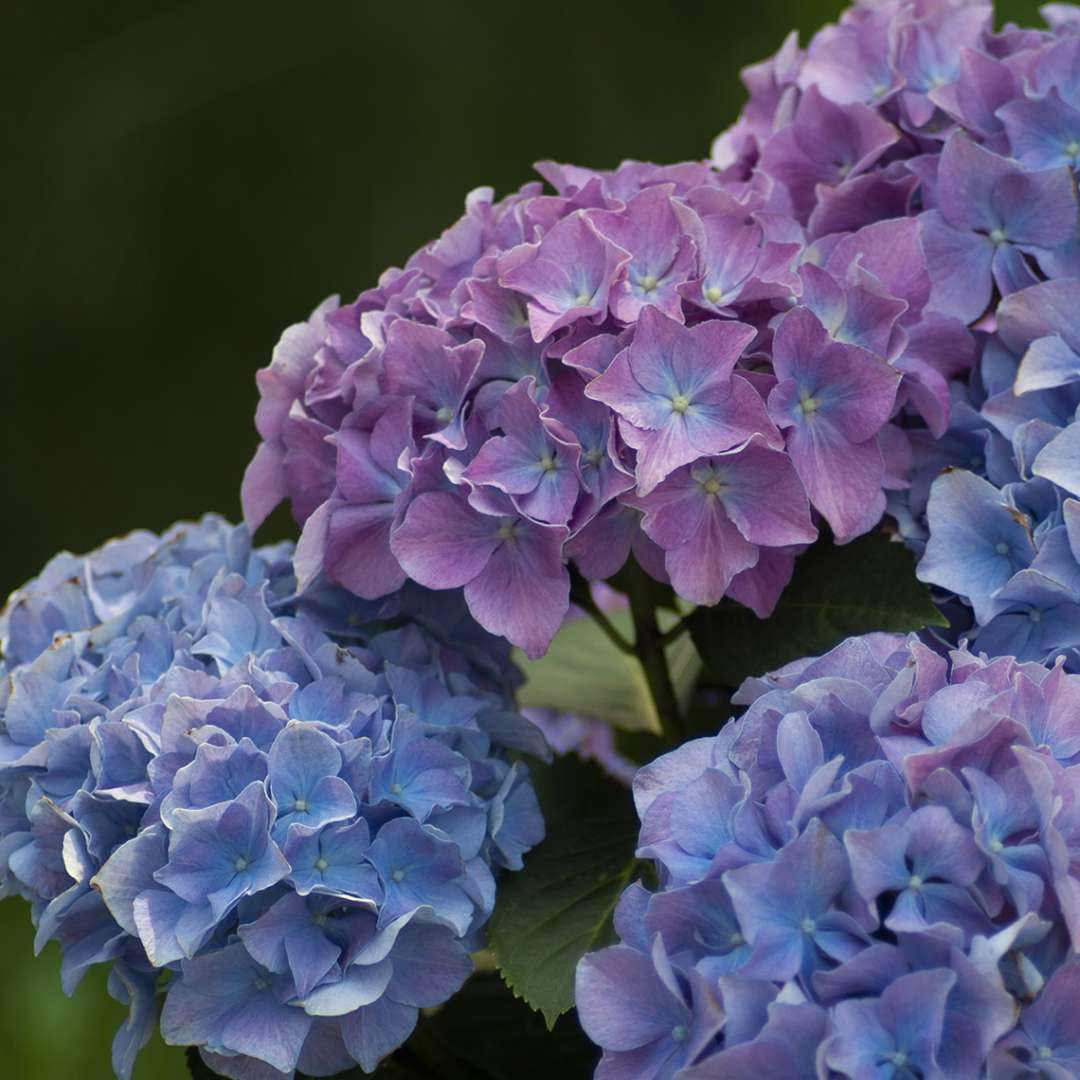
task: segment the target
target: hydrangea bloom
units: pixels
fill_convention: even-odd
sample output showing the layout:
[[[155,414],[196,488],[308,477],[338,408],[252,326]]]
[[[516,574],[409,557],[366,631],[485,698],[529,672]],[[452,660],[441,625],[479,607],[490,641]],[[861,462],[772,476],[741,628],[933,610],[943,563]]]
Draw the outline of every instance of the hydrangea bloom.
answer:
[[[480,624],[538,655],[568,610],[568,562],[590,580],[610,578],[633,552],[640,566],[694,603],[713,604],[726,595],[766,617],[790,578],[794,559],[825,522],[839,543],[875,527],[890,493],[910,484],[910,429],[942,436],[951,419],[950,379],[969,370],[977,347],[972,327],[994,292],[1011,293],[1076,266],[1076,197],[1069,164],[1027,131],[1064,124],[1072,31],[993,34],[990,7],[939,0],[867,0],[801,50],[791,38],[775,58],[746,72],[749,101],[737,123],[715,141],[711,161],[662,166],[630,161],[606,172],[544,162],[538,169],[555,193],[531,183],[498,202],[486,187],[469,195],[464,216],[438,239],[346,306],[333,297],[285,335],[258,380],[260,445],[244,479],[245,515],[253,528],[286,496],[304,528],[300,562],[305,575],[322,573],[363,597],[384,596],[408,578],[435,589],[460,588]],[[1047,87],[1040,56],[1053,50],[1060,80]],[[1046,100],[1036,119],[1014,105]]]
[[[823,657],[795,662],[766,678],[747,680],[734,700],[749,709],[714,737],[693,740],[640,770],[633,784],[641,824],[639,857],[654,860],[659,884],[653,892],[636,883],[623,894],[614,919],[621,943],[582,958],[577,973],[577,1005],[585,1030],[605,1051],[597,1077],[753,1080],[763,1077],[1066,1077],[1080,1068],[1080,1034],[1075,1007],[1080,978],[1080,678],[1061,668],[955,651],[947,660],[913,638],[879,634],[850,639]]]
[[[82,558],[61,554],[12,598],[0,619],[0,893],[19,893],[31,902],[38,948],[55,938],[63,950],[62,981],[70,993],[90,964],[111,962],[110,991],[131,1010],[114,1043],[114,1070],[126,1078],[156,1019],[155,996],[161,974],[169,973],[160,1027],[167,1042],[197,1046],[216,1072],[244,1079],[335,1074],[356,1064],[368,1072],[410,1034],[421,1008],[442,1003],[468,977],[501,868],[521,868],[522,855],[543,836],[543,825],[526,769],[503,753],[508,748],[544,753],[542,738],[509,707],[507,647],[440,602],[438,621],[428,598],[409,590],[388,602],[365,604],[336,589],[295,597],[289,545],[251,551],[246,529],[210,517],[156,535],[138,532]]]
[[[799,301],[834,338],[887,357],[904,374],[908,407],[887,428],[888,506],[902,534],[920,557],[919,578],[936,587],[952,622],[951,642],[965,636],[985,652],[1041,661],[1063,654],[1070,669],[1080,668],[1080,429],[1073,423],[1080,400],[1080,339],[1074,321],[1080,294],[1080,258],[1075,173],[1080,154],[1080,18],[1070,4],[1048,4],[1043,10],[1049,30],[994,29],[990,4],[940,0],[858,2],[801,49],[792,36],[774,58],[745,72],[750,98],[737,123],[714,142],[713,164],[758,193],[783,184],[810,245],[801,255]],[[853,382],[849,423],[876,426],[870,389]],[[824,461],[816,469],[808,457],[799,475],[812,501],[831,520],[814,482],[835,482]],[[870,378],[869,368],[855,364],[832,369],[834,382]],[[773,414],[795,463],[800,430]],[[857,478],[864,468],[859,453],[849,450],[842,476]],[[774,334],[774,369],[780,374],[780,345],[794,311]],[[837,288],[834,266],[845,268],[845,288]],[[791,388],[789,400],[805,400],[807,390]]]
[[[1071,670],[1080,666],[1080,433],[1074,414],[1080,401],[1080,365],[1069,339],[1076,341],[1074,306],[1080,302],[1080,278],[1059,278],[1031,286],[1001,299],[995,314],[994,334],[985,334],[975,376],[953,387],[955,401],[951,429],[939,443],[915,431],[915,484],[892,507],[906,540],[921,554],[917,575],[942,591],[944,609],[951,615],[954,634],[965,634],[986,652],[1042,661],[1062,654]]]

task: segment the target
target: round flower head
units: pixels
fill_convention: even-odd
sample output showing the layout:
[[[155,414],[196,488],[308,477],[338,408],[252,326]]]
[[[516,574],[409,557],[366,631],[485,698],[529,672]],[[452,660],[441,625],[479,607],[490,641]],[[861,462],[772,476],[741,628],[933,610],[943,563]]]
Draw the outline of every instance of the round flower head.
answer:
[[[1080,1030],[1075,1009],[1080,967],[1080,678],[1054,666],[975,656],[963,649],[944,659],[913,638],[881,634],[849,639],[824,657],[798,661],[766,678],[748,680],[733,700],[750,707],[714,737],[693,740],[638,771],[633,791],[641,822],[639,856],[655,864],[658,885],[652,892],[635,883],[623,894],[614,919],[621,943],[582,958],[577,971],[577,1004],[583,1027],[605,1053],[598,1075],[632,1078],[891,1077],[1066,1077],[1080,1071]]]
[[[776,58],[745,72],[750,98],[738,123],[715,142],[711,161],[662,166],[630,161],[607,173],[546,162],[539,167],[554,194],[533,183],[498,202],[487,188],[472,192],[459,222],[349,305],[331,299],[286,333],[258,380],[260,445],[244,479],[245,515],[252,528],[284,497],[303,526],[299,566],[369,598],[390,593],[408,578],[434,589],[461,589],[476,620],[536,656],[545,649],[567,609],[570,565],[591,581],[609,578],[630,558],[695,605],[732,598],[765,617],[773,610],[799,554],[825,524],[840,544],[876,526],[887,495],[910,484],[910,429],[942,436],[952,415],[948,380],[969,370],[976,347],[971,325],[995,289],[1011,292],[1071,264],[1076,198],[1068,165],[1006,156],[1001,85],[1030,92],[1025,49],[1054,35],[993,34],[988,7],[935,0],[877,0],[855,7],[802,51],[790,39]]]
[[[109,991],[131,1009],[114,1043],[114,1069],[126,1079],[156,1019],[155,994],[165,972],[169,972],[160,1027],[166,1042],[197,1047],[213,1070],[232,1077],[327,1076],[359,1065],[367,1072],[409,1036],[421,1009],[443,1003],[468,977],[502,869],[520,869],[523,854],[543,837],[543,825],[525,766],[509,762],[506,749],[545,753],[542,738],[510,706],[508,649],[454,609],[411,590],[382,603],[364,603],[336,589],[296,597],[289,544],[251,551],[247,530],[211,517],[155,535],[137,532],[81,559],[63,553],[12,598],[0,619],[0,894],[19,893],[32,904],[37,946],[60,941],[63,987],[70,993],[89,965],[110,962]]]

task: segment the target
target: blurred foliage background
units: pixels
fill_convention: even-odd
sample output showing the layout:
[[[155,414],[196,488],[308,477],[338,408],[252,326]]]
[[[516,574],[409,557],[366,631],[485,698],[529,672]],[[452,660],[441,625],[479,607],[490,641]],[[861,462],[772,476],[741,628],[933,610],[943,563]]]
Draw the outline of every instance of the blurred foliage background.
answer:
[[[738,69],[771,53],[791,26],[806,36],[841,10],[839,0],[759,0],[752,4],[621,1],[619,5],[507,0],[365,2],[361,0],[113,0],[104,4],[57,0],[7,0],[3,6],[0,129],[4,165],[0,178],[0,462],[0,596],[24,581],[62,546],[80,552],[135,526],[158,528],[212,508],[237,518],[239,477],[255,445],[253,376],[282,330],[333,291],[350,298],[457,218],[468,189],[490,183],[502,194],[524,182],[539,157],[610,167],[626,156],[667,162],[707,155],[710,139],[734,118],[742,98]],[[55,945],[34,961],[27,908],[19,899],[0,903],[0,1073],[18,1080],[108,1078],[110,1037],[123,1011],[105,996],[103,977],[88,977],[70,1001],[59,990]],[[136,1078],[163,1080],[186,1075],[180,1055],[156,1040],[140,1059]],[[1035,2],[998,4],[1000,19],[1034,20]],[[288,534],[289,520],[278,514],[266,533]]]

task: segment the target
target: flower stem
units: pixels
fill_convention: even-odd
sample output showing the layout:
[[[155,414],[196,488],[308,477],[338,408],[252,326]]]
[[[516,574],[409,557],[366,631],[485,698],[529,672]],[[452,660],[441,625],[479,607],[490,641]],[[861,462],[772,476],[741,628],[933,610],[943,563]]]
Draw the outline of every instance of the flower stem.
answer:
[[[683,719],[669,669],[665,652],[666,636],[661,631],[657,620],[651,579],[635,564],[626,568],[625,583],[635,630],[634,651],[643,670],[651,696],[659,718],[665,740],[672,746],[680,745],[685,736]]]
[[[588,614],[607,637],[619,650],[629,655],[636,655],[636,650],[634,644],[628,641],[600,608],[593,599],[587,583],[582,580],[582,588],[573,587],[571,593],[571,602]]]

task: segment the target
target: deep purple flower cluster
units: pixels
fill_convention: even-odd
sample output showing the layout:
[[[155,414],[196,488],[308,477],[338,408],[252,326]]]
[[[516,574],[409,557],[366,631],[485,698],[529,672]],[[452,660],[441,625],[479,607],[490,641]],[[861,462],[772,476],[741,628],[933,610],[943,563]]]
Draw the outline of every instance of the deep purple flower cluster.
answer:
[[[114,1044],[114,1070],[126,1079],[155,1022],[158,986],[167,977],[160,1029],[167,1042],[197,1046],[217,1073],[248,1080],[331,1075],[358,1064],[367,1072],[410,1035],[420,1009],[442,1003],[464,982],[494,903],[497,871],[521,868],[522,855],[543,836],[543,824],[525,766],[508,761],[505,748],[545,752],[540,734],[510,709],[508,648],[441,601],[439,629],[433,628],[429,600],[412,590],[380,604],[365,603],[337,590],[295,598],[289,545],[251,551],[247,531],[209,517],[163,534],[135,533],[81,559],[62,553],[11,599],[0,620],[0,894],[22,894],[32,905],[38,949],[55,938],[63,950],[62,981],[70,993],[90,964],[111,962],[110,991],[131,1008]]]
[[[656,892],[635,884],[625,892],[615,915],[620,944],[584,957],[577,972],[577,1004],[584,1028],[605,1052],[597,1077],[759,1080],[764,1077],[921,1077],[925,1080],[1075,1076],[1080,1069],[1080,721],[1080,679],[1061,668],[954,652],[948,661],[912,638],[881,634],[847,640],[824,657],[796,662],[767,678],[746,681],[735,700],[750,708],[713,738],[695,739],[640,770],[633,785],[641,825],[639,857],[653,860],[660,880]]]
[[[939,437],[950,423],[949,379],[970,369],[976,346],[969,324],[984,311],[994,289],[1012,291],[1074,266],[1077,204],[1069,165],[1045,159],[1008,132],[1033,130],[1019,101],[999,119],[999,107],[1024,96],[1027,51],[1071,48],[1072,34],[992,33],[990,7],[937,0],[889,0],[858,5],[801,51],[790,38],[777,57],[746,72],[750,99],[739,122],[715,142],[712,162],[659,166],[628,161],[609,173],[542,163],[554,195],[533,183],[497,203],[488,188],[472,192],[460,221],[345,307],[333,298],[285,334],[260,378],[259,446],[243,484],[246,519],[254,527],[286,496],[304,527],[300,565],[369,598],[390,593],[409,578],[435,589],[461,588],[477,621],[536,655],[543,651],[567,610],[570,561],[588,579],[605,579],[633,553],[642,567],[692,602],[711,605],[726,595],[767,616],[822,519],[843,543],[878,523],[888,491],[906,487],[912,452],[905,430],[914,420]]]

